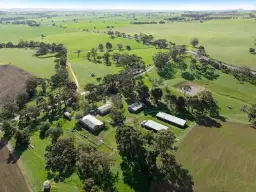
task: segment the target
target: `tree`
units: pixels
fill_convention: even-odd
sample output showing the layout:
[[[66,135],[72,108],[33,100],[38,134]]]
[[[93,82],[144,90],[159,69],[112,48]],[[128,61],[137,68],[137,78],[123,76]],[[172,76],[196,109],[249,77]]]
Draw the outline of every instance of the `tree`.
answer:
[[[12,42],[9,42],[6,44],[6,48],[13,48],[14,46]]]
[[[197,38],[193,38],[190,43],[193,47],[197,46],[199,43],[199,39]]]
[[[168,47],[168,43],[166,39],[157,39],[159,40],[155,40],[153,43],[153,45],[157,48],[162,49],[166,49]]]
[[[136,89],[138,96],[140,100],[140,101],[145,102],[147,102],[147,100],[150,96],[149,92],[149,88],[145,85],[143,81],[139,81],[136,87]]]
[[[183,72],[187,70],[187,64],[182,60],[181,60],[178,62],[178,66],[181,71],[182,72]]]
[[[112,47],[112,44],[108,42],[106,44],[106,49],[109,51],[111,51]]]
[[[181,86],[183,87],[181,88],[184,93],[184,96],[186,96],[186,93],[190,91],[191,91],[192,87],[191,89],[191,86],[187,85],[183,85],[185,86]]]
[[[249,110],[248,113],[249,122],[250,121],[254,127],[256,127],[256,104],[255,104],[253,105],[252,106]]]
[[[175,141],[175,135],[171,132],[167,130],[162,130],[158,132],[154,135],[155,143],[155,149],[161,153],[162,154],[166,152],[167,150],[171,150],[173,145]]]
[[[89,51],[87,54],[87,59],[90,60],[91,53]]]
[[[19,147],[27,147],[30,141],[30,134],[28,128],[27,128],[23,130],[19,130],[19,128],[16,132],[15,136],[16,142],[16,146]]]
[[[46,159],[46,169],[55,172],[59,172],[60,175],[69,171],[73,171],[76,161],[76,151],[74,141],[72,138],[61,138],[57,140],[57,142],[52,146],[48,146],[46,150],[47,151],[45,155]]]
[[[122,44],[117,44],[117,46],[120,52],[122,50],[123,46]]]
[[[191,59],[190,64],[190,70],[192,71],[196,70],[196,63],[197,63],[196,59]]]
[[[124,111],[121,99],[117,99],[112,101],[113,102],[113,106],[110,112],[110,116],[113,121],[116,125],[121,124],[123,124],[126,118],[124,114]]]
[[[250,48],[249,51],[251,53],[255,53],[255,48]]]
[[[168,65],[170,59],[170,55],[168,53],[164,52],[158,52],[153,58],[154,64],[158,70],[160,72],[164,72],[165,70]]]
[[[100,44],[99,43],[98,48],[102,53],[104,50],[104,45],[103,44]]]
[[[185,97],[179,96],[176,102],[176,109],[178,112],[182,112],[186,111],[186,99],[184,98]]]
[[[119,64],[119,62],[121,55],[120,53],[113,53],[112,58],[116,63],[118,66]]]
[[[44,39],[46,36],[43,34],[41,34],[41,39]]]
[[[219,115],[219,106],[218,108],[217,104],[212,95],[211,92],[207,91],[202,91],[204,92],[199,93],[199,100],[200,104],[199,111],[204,114],[204,113],[208,112],[211,115]]]
[[[15,133],[16,131],[15,127],[12,126],[10,122],[6,121],[4,121],[2,126],[4,133],[4,138],[8,139],[9,141]]]
[[[81,144],[78,146],[77,153],[77,167],[80,178],[85,179],[90,179],[90,178],[96,183],[101,183],[106,179],[109,174],[110,170],[110,164],[108,156],[103,152],[98,151],[93,147],[91,145],[85,144]],[[92,184],[91,180],[90,183]]]
[[[79,59],[80,56],[80,52],[81,54],[82,50],[77,50],[76,52],[78,56]]]
[[[43,138],[44,138],[46,133],[50,128],[51,125],[50,125],[49,121],[45,121],[47,122],[43,122],[39,127],[40,133],[40,137]]]
[[[90,192],[104,192],[97,186],[93,186]]]
[[[129,159],[134,160],[138,160],[140,156],[141,157],[143,150],[143,139],[140,133],[133,128],[128,126],[124,126],[119,128],[116,130],[116,136],[115,134],[117,144],[118,146],[117,147],[121,155]]]
[[[28,94],[30,99],[36,95],[37,91],[36,89],[38,85],[38,79],[36,77],[33,77],[29,78],[26,82],[26,91]]]
[[[20,110],[19,109],[16,102],[15,103],[15,99],[16,98],[9,96],[5,99],[4,98],[3,104],[2,117],[3,115],[4,119],[14,118],[16,113]]]
[[[131,46],[127,45],[126,48],[127,51],[130,51],[131,50]]]
[[[93,48],[91,50],[91,55],[94,59],[94,61],[96,61],[97,53],[97,49]]]
[[[162,98],[163,94],[163,92],[161,88],[157,87],[156,88],[152,88],[151,90],[151,94],[156,104],[157,104],[160,99]]]
[[[58,139],[63,133],[63,128],[62,130],[61,126],[57,125],[58,126],[48,129],[47,133],[46,131],[46,136],[50,136],[52,140],[52,143],[56,143]]]
[[[106,65],[110,65],[110,54],[107,52],[106,52],[103,57],[105,61]]]
[[[29,100],[29,94],[27,92],[23,92],[19,94],[18,94],[16,98],[16,102],[19,108],[19,110],[23,109],[26,104]]]

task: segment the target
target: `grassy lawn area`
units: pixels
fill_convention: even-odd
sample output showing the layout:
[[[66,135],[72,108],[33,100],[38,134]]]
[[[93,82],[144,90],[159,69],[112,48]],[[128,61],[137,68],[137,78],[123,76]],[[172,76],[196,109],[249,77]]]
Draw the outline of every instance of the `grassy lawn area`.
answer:
[[[102,78],[106,76],[108,74],[115,74],[117,73],[122,69],[117,67],[113,63],[111,66],[107,66],[103,63],[95,63],[91,62],[86,59],[73,59],[69,61],[72,65],[72,68],[74,72],[77,77],[81,88],[83,89],[86,84],[91,83],[97,83],[96,78],[100,77]],[[95,77],[92,77],[91,75],[92,71],[95,75]]]
[[[51,76],[55,73],[54,64],[55,57],[43,58],[38,58],[34,56],[32,55],[34,55],[36,51],[35,50],[27,49],[6,48],[4,49],[0,49],[0,65],[3,64],[7,64],[11,63],[11,64],[16,66],[37,76],[45,78],[49,78]]]
[[[236,123],[223,123],[223,127],[219,128],[208,128],[197,126],[192,129],[187,135],[181,144],[177,153],[176,156],[178,160],[183,166],[191,171],[195,184],[194,191],[203,192],[207,191],[211,192],[222,191],[229,191],[238,192],[242,191],[249,192],[256,190],[255,176],[256,166],[256,157],[255,130],[248,125]]]
[[[177,22],[169,23],[162,25],[132,25],[118,29],[118,31],[129,33],[144,33],[151,34],[158,38],[165,38],[173,42],[180,44],[189,44],[190,40],[194,37],[198,37],[201,45],[203,45],[210,56],[218,60],[231,64],[239,66],[243,66],[245,65],[254,69],[256,69],[256,56],[249,53],[249,48],[253,47],[254,35],[256,33],[255,22],[253,19],[249,20],[217,20],[207,21],[203,23],[197,22],[188,23],[184,22]]]

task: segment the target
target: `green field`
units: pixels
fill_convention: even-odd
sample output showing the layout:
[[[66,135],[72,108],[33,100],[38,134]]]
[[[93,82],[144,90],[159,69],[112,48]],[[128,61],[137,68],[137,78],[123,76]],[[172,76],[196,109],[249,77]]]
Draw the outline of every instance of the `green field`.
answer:
[[[170,23],[162,25],[132,25],[127,27],[119,28],[118,31],[134,34],[135,33],[142,33],[151,34],[159,38],[165,38],[173,42],[180,44],[188,44],[193,37],[197,37],[200,41],[200,45],[204,46],[207,52],[211,57],[226,63],[235,65],[240,66],[247,66],[256,69],[256,56],[249,53],[249,48],[254,46],[253,44],[254,42],[256,31],[255,25],[256,21],[254,20],[228,20],[220,21],[215,20],[211,21],[207,21],[203,23],[195,22],[191,23],[185,22],[178,22]]]
[[[231,191],[236,192],[244,191],[245,192],[251,192],[256,190],[255,176],[256,166],[256,159],[255,130],[248,125],[232,123],[224,123],[222,128],[208,128],[196,126],[190,131],[181,144],[176,155],[179,161],[187,168],[191,171],[195,182],[194,191],[201,192]]]
[[[9,63],[25,70],[37,76],[45,78],[48,78],[54,74],[54,63],[55,57],[43,58],[39,58],[35,56],[32,55],[34,55],[36,51],[35,50],[27,49],[0,49],[0,65],[3,64],[9,64]]]
[[[102,59],[98,59],[99,63],[88,61],[85,55],[93,48],[97,48],[100,43],[104,45],[109,41],[113,46],[113,50],[109,52],[111,55],[116,52],[134,54],[142,58],[147,68],[152,66],[153,61],[152,57],[159,51],[164,51],[151,46],[144,45],[132,39],[117,37],[113,39],[102,32],[109,30],[105,26],[114,26],[114,30],[123,32],[127,34],[142,33],[151,34],[158,38],[164,38],[178,44],[189,44],[192,37],[198,37],[201,45],[205,47],[208,54],[213,58],[231,64],[239,66],[248,66],[256,70],[256,55],[249,54],[249,48],[253,46],[256,32],[255,21],[251,19],[245,20],[217,20],[201,22],[168,22],[164,24],[138,25],[130,24],[135,18],[139,21],[158,21],[170,16],[171,13],[154,13],[150,16],[144,13],[129,14],[123,13],[119,16],[105,13],[65,12],[59,12],[58,16],[48,19],[44,17],[35,19],[41,23],[41,27],[32,27],[21,25],[0,24],[0,43],[12,42],[16,44],[21,40],[31,40],[62,44],[68,49],[68,60],[79,82],[81,91],[87,83],[97,83],[97,78],[103,78],[109,74],[116,74],[121,71],[122,67],[117,67],[113,61],[111,66],[107,66]],[[240,110],[245,105],[255,104],[256,98],[256,86],[246,82],[241,83],[231,75],[216,71],[220,75],[218,79],[210,81],[203,77],[189,83],[203,87],[210,91],[220,108],[220,115],[226,118],[228,122],[218,129],[195,126],[192,130],[191,128],[196,123],[188,120],[189,129],[181,129],[158,120],[155,116],[157,112],[167,110],[165,106],[152,106],[137,114],[130,114],[127,109],[130,101],[123,100],[127,125],[134,126],[133,120],[137,118],[139,122],[150,119],[166,125],[181,141],[175,144],[180,146],[177,154],[178,161],[191,171],[195,182],[195,191],[207,191],[211,192],[220,191],[256,191],[255,177],[256,153],[254,131],[248,125],[248,115]],[[0,65],[10,63],[40,77],[48,78],[54,74],[54,63],[55,57],[48,55],[40,58],[33,56],[37,50],[15,48],[11,49],[0,49]],[[23,171],[31,187],[36,191],[40,190],[43,182],[48,179],[45,169],[45,147],[51,143],[50,139],[40,139],[38,130],[31,138],[31,144],[36,148],[20,152],[21,157],[24,167]],[[84,130],[73,133],[69,130],[75,127],[76,120],[67,121],[62,118],[58,121],[64,129],[64,136],[70,136],[74,138],[77,145],[81,143],[91,143],[80,134],[85,134],[97,143],[101,139],[111,148],[117,148],[115,137],[116,128],[110,125],[111,119],[108,115],[98,118],[106,123],[106,129],[96,136]],[[168,87],[172,93],[180,96],[184,95],[178,88],[188,81],[181,77],[181,72],[177,68],[174,79],[163,79],[158,74],[155,67],[151,71],[139,78],[150,88],[157,86],[164,88]],[[112,154],[110,149],[102,144],[99,144],[98,149],[108,153],[113,161],[112,170],[118,174],[117,191],[124,192],[147,192],[133,189],[124,181],[121,166],[121,158],[117,152]],[[80,192],[84,184],[75,173],[63,182],[53,183],[52,192]],[[185,55],[184,60],[188,65],[189,73],[190,55]],[[118,51],[117,44],[123,44],[123,51]],[[82,51],[79,58],[76,53],[77,49]],[[126,45],[131,46],[131,51],[125,50]],[[98,56],[103,56],[104,52],[98,51]],[[147,131],[143,128],[138,128],[142,132]],[[52,23],[58,25],[53,28]],[[89,32],[82,31],[87,28]],[[41,34],[46,36],[43,40]],[[78,19],[77,23],[72,19]],[[54,121],[53,126],[58,123]],[[98,102],[98,106],[103,103]],[[90,76],[94,73],[95,77]],[[72,115],[75,116],[75,110]]]

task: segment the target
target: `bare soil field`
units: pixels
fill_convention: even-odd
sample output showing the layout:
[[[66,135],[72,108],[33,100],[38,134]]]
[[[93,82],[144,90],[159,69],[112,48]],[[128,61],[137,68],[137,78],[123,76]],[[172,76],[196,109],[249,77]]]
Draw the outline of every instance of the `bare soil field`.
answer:
[[[191,89],[188,91],[186,91],[186,94],[190,96],[194,96],[203,91],[206,90],[204,87],[191,82],[188,82],[184,83],[176,85],[176,86],[179,90],[180,91],[184,93],[183,86],[187,85],[190,86]]]
[[[249,192],[256,191],[256,130],[249,125],[228,122],[222,123],[222,127],[218,128],[210,128],[199,126],[194,127],[183,140],[176,155],[178,161],[186,168],[190,170],[195,183],[194,188],[194,192],[217,192],[215,191]]]
[[[10,154],[7,148],[3,143],[4,142],[0,142],[0,189],[1,192],[28,192],[29,190],[26,183],[25,179],[19,168],[18,164],[17,163],[13,163],[15,162],[10,155]]]
[[[1,105],[3,101],[7,96],[12,94],[16,94],[20,92],[24,89],[25,83],[27,80],[29,78],[33,75],[15,66],[11,65],[0,65],[0,105]]]

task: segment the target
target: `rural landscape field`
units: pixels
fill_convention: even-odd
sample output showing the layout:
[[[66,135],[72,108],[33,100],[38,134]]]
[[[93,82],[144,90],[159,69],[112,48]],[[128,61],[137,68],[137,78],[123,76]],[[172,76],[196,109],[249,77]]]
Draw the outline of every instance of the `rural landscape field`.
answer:
[[[256,50],[256,11],[250,9],[192,10],[159,11],[139,10],[110,10],[78,9],[74,10],[32,9],[8,9],[14,5],[0,3],[0,134],[1,142],[0,150],[1,172],[0,192],[9,192],[82,192],[166,192],[173,191],[217,192],[221,191],[234,192],[256,192]],[[10,5],[4,9],[1,5]]]

